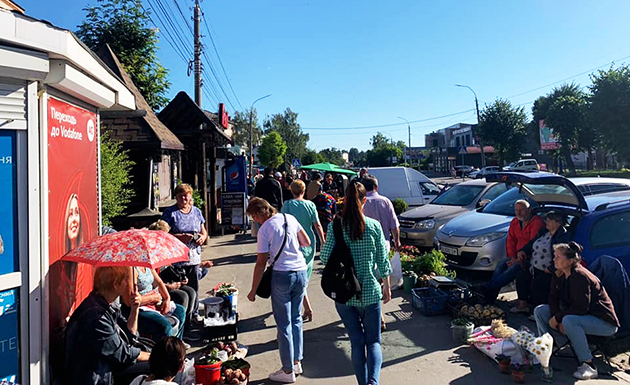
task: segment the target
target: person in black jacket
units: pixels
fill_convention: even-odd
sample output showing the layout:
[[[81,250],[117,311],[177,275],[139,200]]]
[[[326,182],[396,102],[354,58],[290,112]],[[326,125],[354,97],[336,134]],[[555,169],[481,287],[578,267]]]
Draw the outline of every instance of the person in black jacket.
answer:
[[[548,296],[552,275],[555,271],[553,260],[553,245],[557,244],[570,242],[571,236],[564,227],[566,224],[566,216],[560,212],[550,211],[545,215],[545,227],[541,228],[537,236],[518,251],[517,256],[521,259],[528,261],[529,267],[522,270],[517,274],[516,281],[516,286],[519,302],[519,304],[511,309],[512,313],[529,313],[529,304],[533,308],[541,304],[546,304]]]
[[[254,196],[264,199],[279,212],[284,202],[283,201],[282,188],[279,182],[274,179],[271,167],[266,167],[263,174],[264,176],[255,186]]]
[[[131,268],[125,267],[102,267],[95,270],[93,290],[72,315],[66,329],[65,346],[65,362],[62,383],[66,385],[81,385],[85,384],[112,385],[116,376],[116,384],[129,384],[137,375],[149,372],[148,360],[151,355],[132,345],[137,336],[137,329],[140,294],[132,281]],[[128,321],[122,316],[116,301],[120,296],[132,305]]]

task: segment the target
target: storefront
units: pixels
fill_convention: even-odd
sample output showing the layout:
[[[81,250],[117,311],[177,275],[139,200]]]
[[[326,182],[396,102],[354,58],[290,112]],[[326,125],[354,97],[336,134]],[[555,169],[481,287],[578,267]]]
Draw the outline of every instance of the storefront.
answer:
[[[79,244],[97,236],[100,228],[99,175],[99,112],[105,110],[135,110],[135,97],[110,70],[70,32],[14,12],[0,10],[0,197],[0,280],[0,381],[23,384],[51,384],[52,370],[60,356],[57,349],[62,345],[60,340],[67,318],[91,289],[92,268],[74,264],[69,266],[59,261],[62,255]]]

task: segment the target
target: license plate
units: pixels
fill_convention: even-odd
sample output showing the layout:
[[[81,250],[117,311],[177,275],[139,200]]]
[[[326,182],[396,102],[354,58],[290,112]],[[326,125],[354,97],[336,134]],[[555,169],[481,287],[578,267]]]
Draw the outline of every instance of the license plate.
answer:
[[[400,233],[400,238],[407,238],[407,233],[403,232]]]
[[[457,248],[440,245],[440,249],[443,253],[453,255],[458,255],[458,250]]]

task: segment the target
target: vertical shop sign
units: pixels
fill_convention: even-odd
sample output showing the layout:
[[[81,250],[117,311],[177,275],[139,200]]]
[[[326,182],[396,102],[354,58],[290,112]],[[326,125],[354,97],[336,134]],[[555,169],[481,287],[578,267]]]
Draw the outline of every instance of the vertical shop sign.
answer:
[[[18,271],[17,229],[16,216],[17,211],[16,190],[16,178],[17,160],[15,156],[15,145],[16,131],[0,130],[0,235],[0,275]]]
[[[19,381],[19,361],[18,312],[17,289],[5,291],[0,292],[0,383],[5,384],[17,384]]]
[[[97,154],[98,143],[97,118],[95,113],[49,96],[47,113],[48,153],[49,208],[50,315],[51,345],[60,336],[66,321],[71,313],[89,293],[92,288],[93,269],[88,265],[60,261],[61,257],[79,245],[88,241],[98,235]]]

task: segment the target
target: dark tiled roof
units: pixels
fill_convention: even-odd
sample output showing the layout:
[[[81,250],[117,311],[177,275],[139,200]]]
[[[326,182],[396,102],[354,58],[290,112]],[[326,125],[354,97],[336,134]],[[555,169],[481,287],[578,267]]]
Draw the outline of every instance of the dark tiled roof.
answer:
[[[146,111],[145,116],[136,116],[108,118],[106,113],[101,120],[101,124],[104,128],[108,129],[113,137],[124,142],[142,142],[146,143],[157,142],[162,149],[180,150],[184,150],[184,145],[168,127],[160,121],[133,82],[128,74],[124,69],[116,56],[107,44],[98,51],[98,55],[115,73],[123,82],[135,96],[137,109]]]
[[[231,135],[219,126],[217,115],[208,111],[202,110],[185,92],[181,91],[176,96],[158,115],[161,121],[180,137],[185,136],[203,134],[210,134],[217,144],[224,145],[232,142]],[[202,126],[201,131],[197,128]]]

